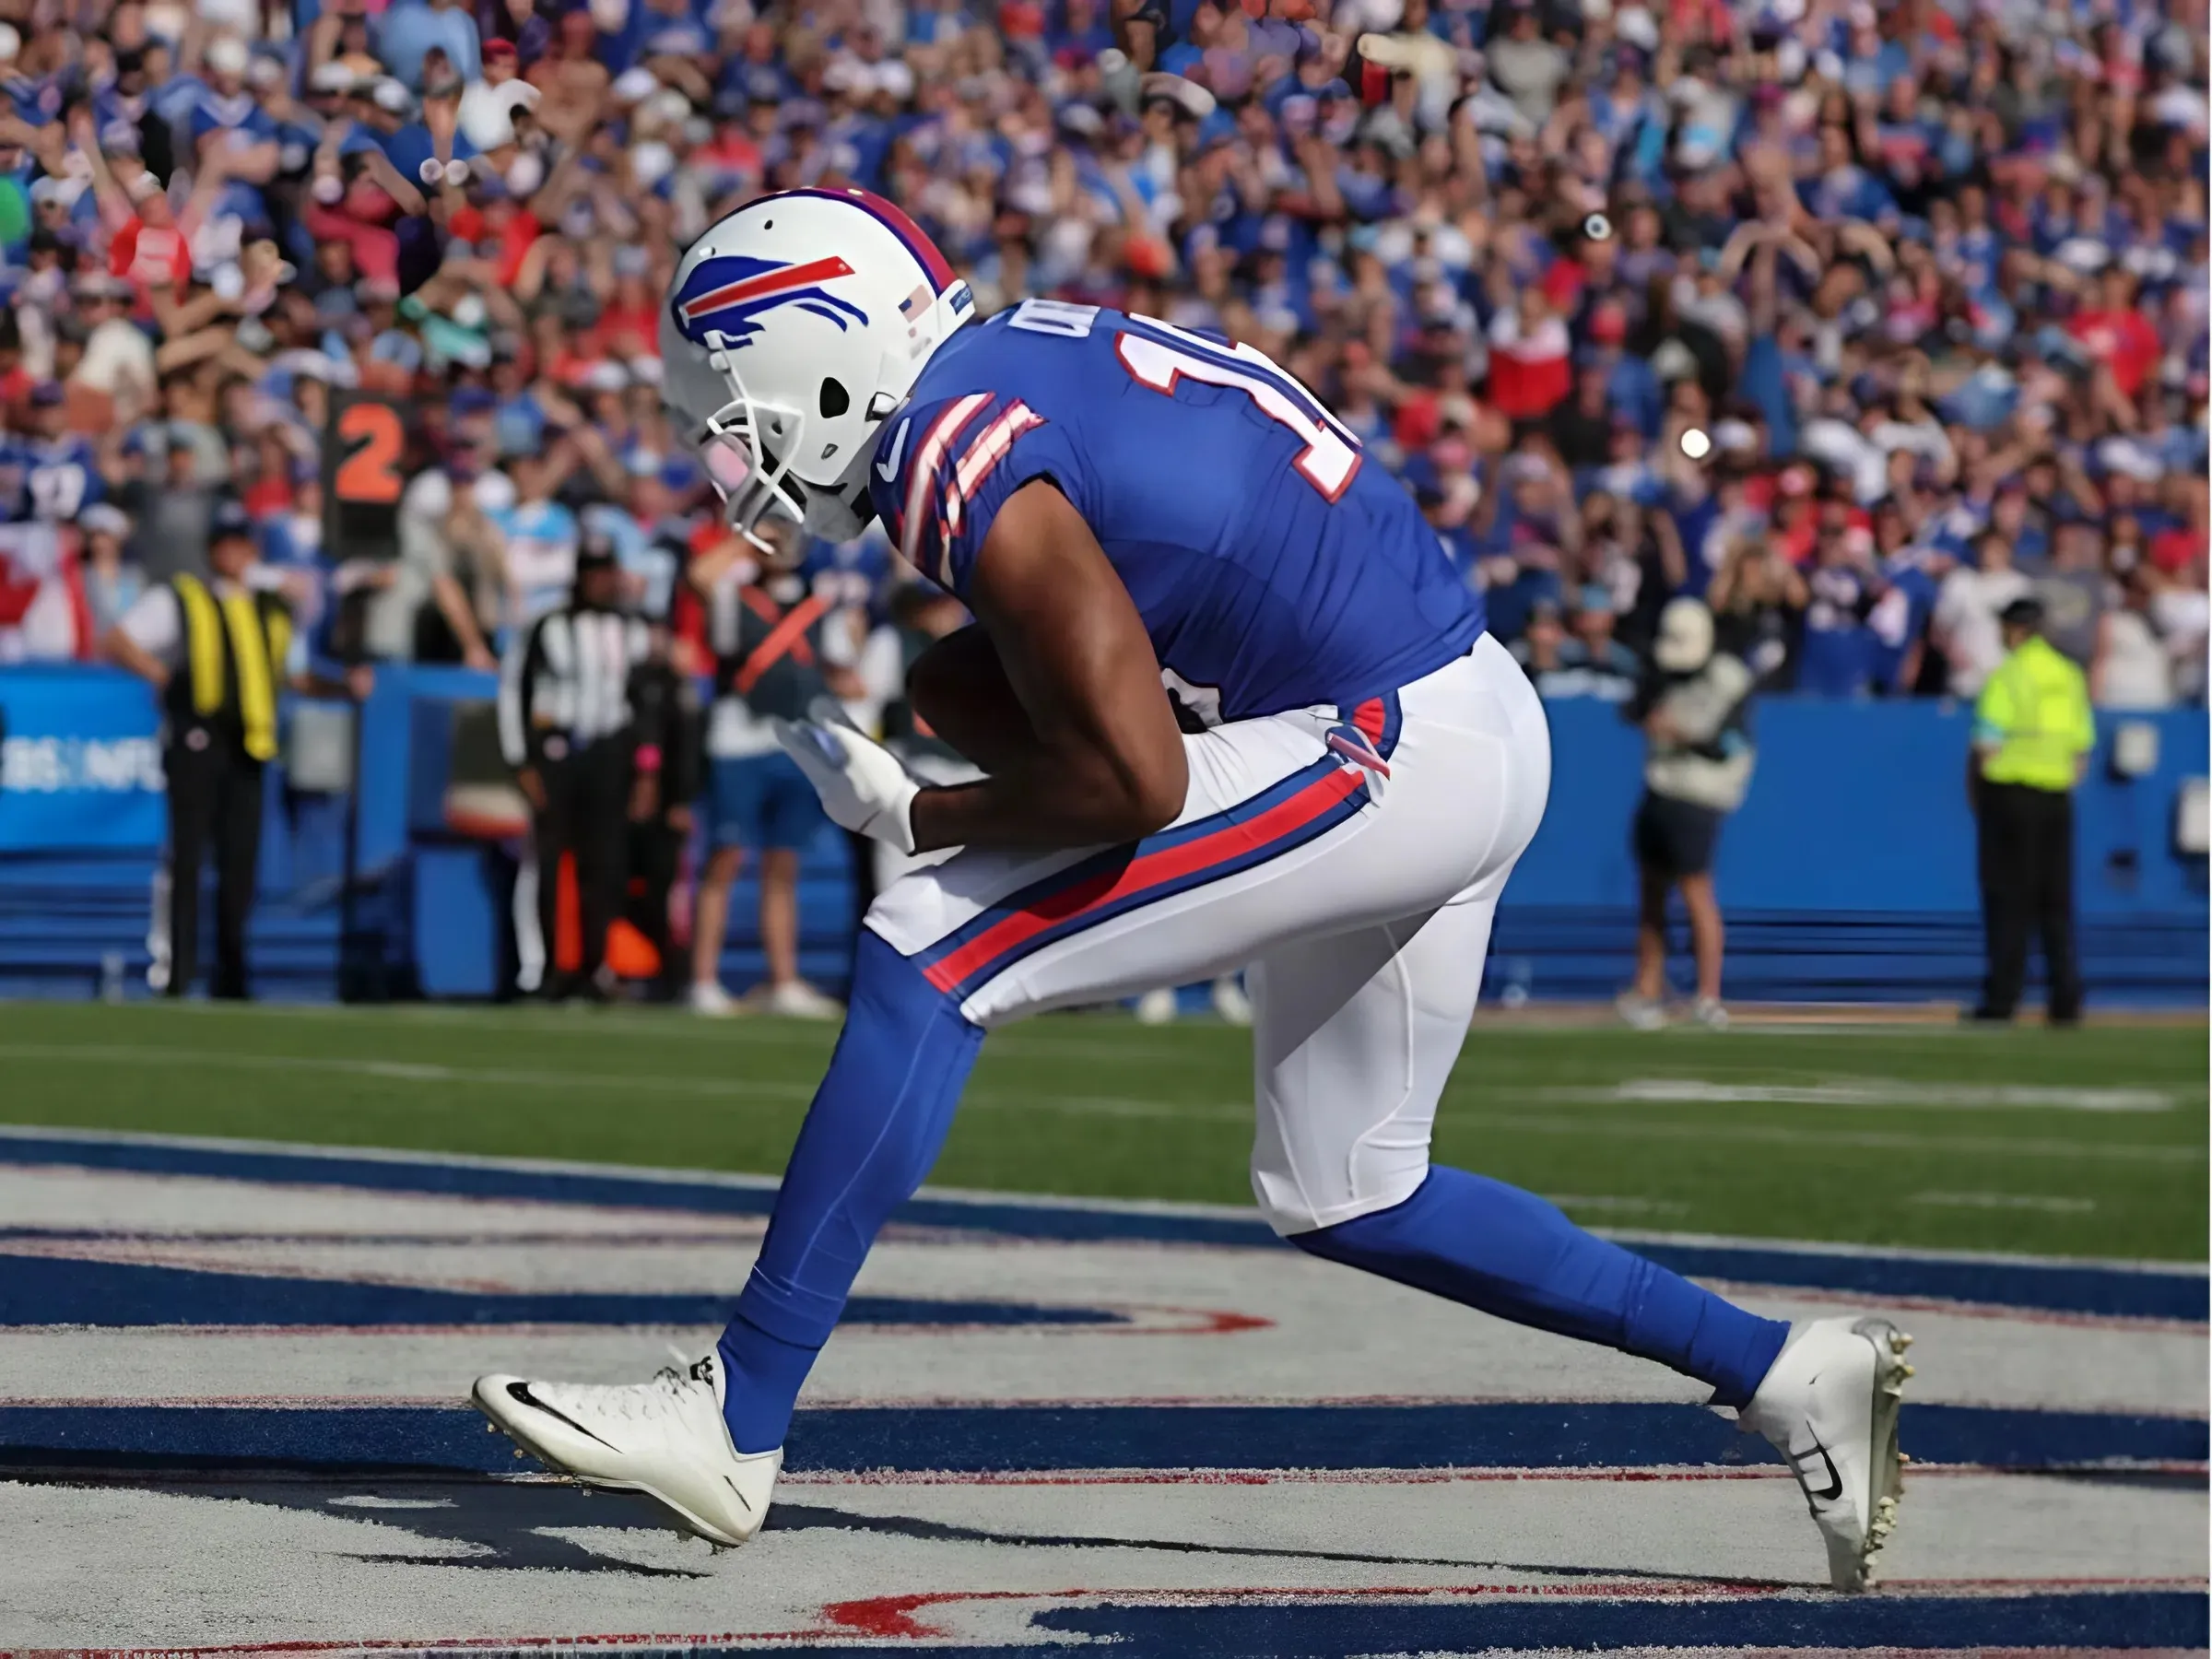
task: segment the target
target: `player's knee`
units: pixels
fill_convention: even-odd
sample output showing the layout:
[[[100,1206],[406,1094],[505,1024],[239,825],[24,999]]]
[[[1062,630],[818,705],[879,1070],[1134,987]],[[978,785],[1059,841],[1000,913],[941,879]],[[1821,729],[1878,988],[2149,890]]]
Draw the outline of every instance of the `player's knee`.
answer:
[[[1399,1158],[1388,1171],[1369,1171],[1365,1179],[1346,1180],[1325,1187],[1301,1179],[1287,1159],[1256,1147],[1251,1167],[1253,1191],[1260,1213],[1278,1237],[1317,1253],[1327,1253],[1315,1246],[1315,1240],[1329,1230],[1400,1206],[1421,1187],[1430,1171],[1425,1147],[1418,1159]]]

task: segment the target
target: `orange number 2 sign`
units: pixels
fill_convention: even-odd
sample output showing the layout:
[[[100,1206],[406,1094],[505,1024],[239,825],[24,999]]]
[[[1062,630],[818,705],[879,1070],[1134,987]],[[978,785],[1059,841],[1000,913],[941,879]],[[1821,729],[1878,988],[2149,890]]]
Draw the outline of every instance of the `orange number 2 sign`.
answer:
[[[337,434],[347,450],[334,477],[335,494],[343,501],[366,505],[389,505],[400,500],[404,483],[399,468],[405,433],[398,412],[390,405],[365,401],[351,404],[339,412]]]

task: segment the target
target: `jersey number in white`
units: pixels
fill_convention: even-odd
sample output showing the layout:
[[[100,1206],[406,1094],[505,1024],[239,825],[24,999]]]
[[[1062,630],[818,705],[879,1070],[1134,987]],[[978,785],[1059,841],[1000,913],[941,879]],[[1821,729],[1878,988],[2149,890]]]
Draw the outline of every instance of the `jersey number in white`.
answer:
[[[1182,377],[1245,393],[1262,415],[1290,430],[1304,445],[1292,465],[1329,502],[1338,500],[1357,475],[1362,457],[1356,439],[1339,426],[1289,376],[1263,353],[1244,342],[1230,347],[1191,335],[1192,349],[1149,335],[1130,331],[1116,337],[1116,352],[1124,365],[1139,382],[1170,396]],[[1180,336],[1171,325],[1145,317],[1147,327]]]
[[[1156,317],[1132,316],[1139,329],[1123,331],[1114,341],[1119,360],[1137,382],[1171,396],[1180,378],[1245,392],[1262,415],[1292,431],[1304,445],[1293,463],[1297,470],[1330,502],[1339,499],[1356,476],[1362,458],[1358,441],[1292,377],[1247,342],[1231,345],[1190,334]],[[1100,312],[1098,307],[1046,299],[1029,299],[1017,308],[1009,325],[1027,331],[1069,338],[1088,338]]]

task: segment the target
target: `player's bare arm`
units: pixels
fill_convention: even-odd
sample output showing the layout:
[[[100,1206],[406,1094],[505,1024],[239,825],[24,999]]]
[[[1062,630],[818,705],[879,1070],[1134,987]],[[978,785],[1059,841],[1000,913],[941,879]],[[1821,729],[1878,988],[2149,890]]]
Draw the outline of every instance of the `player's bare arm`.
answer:
[[[1087,524],[1056,488],[1041,480],[1020,488],[1002,508],[979,556],[967,597],[995,649],[1006,682],[1035,738],[1033,746],[1000,743],[1003,769],[976,782],[921,791],[911,808],[917,851],[968,844],[1073,846],[1133,841],[1169,824],[1181,812],[1188,783],[1182,740],[1139,614]]]
[[[915,711],[935,735],[978,768],[988,772],[1004,772],[1022,764],[1038,740],[1010,684],[990,633],[980,624],[971,624],[938,640],[917,658],[907,674],[906,691]]]

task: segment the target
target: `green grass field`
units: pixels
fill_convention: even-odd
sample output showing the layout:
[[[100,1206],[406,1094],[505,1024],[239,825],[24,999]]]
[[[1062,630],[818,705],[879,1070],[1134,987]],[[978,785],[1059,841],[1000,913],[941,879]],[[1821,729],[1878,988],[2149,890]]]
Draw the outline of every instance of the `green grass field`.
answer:
[[[1618,1030],[1499,1028],[1484,1024],[1472,1036],[1439,1116],[1436,1156],[1550,1194],[1584,1223],[1613,1228],[2203,1261],[2206,1236],[2206,1035],[2203,1027],[1994,1031],[1882,1028],[1640,1035]],[[281,1008],[0,1005],[0,1120],[22,1124],[226,1135],[775,1173],[835,1038],[825,1027],[758,1018],[712,1022],[650,1011]],[[1105,1015],[1049,1018],[992,1038],[934,1180],[940,1185],[1075,1194],[1245,1203],[1251,1077],[1245,1034],[1206,1023],[1152,1030]]]

